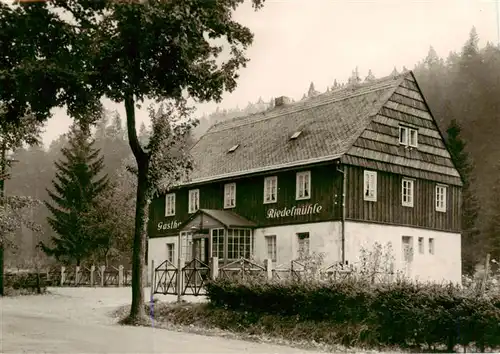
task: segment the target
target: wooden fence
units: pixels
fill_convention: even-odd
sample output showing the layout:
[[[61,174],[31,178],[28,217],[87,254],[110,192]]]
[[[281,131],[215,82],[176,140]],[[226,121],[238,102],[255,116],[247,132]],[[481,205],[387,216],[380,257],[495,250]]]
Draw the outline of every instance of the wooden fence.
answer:
[[[362,278],[373,283],[393,280],[394,274],[363,270],[356,270],[355,267],[336,263],[329,266],[315,269],[308,266],[305,261],[293,260],[288,264],[273,266],[272,260],[265,260],[263,264],[259,264],[251,260],[242,258],[219,266],[219,261],[217,257],[212,257],[208,265],[199,260],[195,259],[186,264],[183,260],[179,260],[177,265],[168,261],[164,261],[156,268],[153,261],[151,265],[151,297],[155,294],[167,294],[180,296],[185,295],[201,296],[205,294],[205,287],[207,280],[219,278],[231,280],[244,279],[265,279],[278,281],[291,280],[298,281],[311,280],[330,281]],[[185,265],[179,268],[178,264]]]
[[[62,266],[36,270],[22,270],[14,272],[6,272],[5,277],[7,279],[21,276],[23,273],[33,275],[33,277],[24,277],[27,279],[36,278],[38,282],[47,286],[60,287],[122,287],[131,285],[132,277],[132,272],[121,265],[119,267],[93,266],[87,267],[83,266],[69,267]],[[149,286],[149,279],[147,275],[147,267],[143,276],[145,284]]]

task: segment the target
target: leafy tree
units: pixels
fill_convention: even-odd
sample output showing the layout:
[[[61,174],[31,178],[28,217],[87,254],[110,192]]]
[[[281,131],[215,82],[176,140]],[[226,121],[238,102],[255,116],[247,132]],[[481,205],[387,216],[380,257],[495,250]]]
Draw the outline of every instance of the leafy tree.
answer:
[[[7,120],[7,110],[3,104],[0,108],[0,202],[3,202],[5,191],[5,180],[9,178],[9,172],[8,170],[11,166],[13,160],[7,158],[7,153],[22,147],[25,143],[33,145],[38,143],[41,129],[39,122],[34,119],[33,115],[22,116],[21,124],[17,125]],[[4,253],[5,249],[4,239],[7,237],[0,230],[0,295],[3,296]],[[4,221],[10,223],[20,220],[11,217],[11,212],[16,211],[16,207],[5,209]],[[6,232],[12,232],[9,227],[2,229]]]
[[[82,261],[87,259],[103,245],[107,240],[100,236],[90,232],[88,213],[94,208],[99,197],[108,187],[109,182],[107,174],[99,177],[103,168],[103,157],[99,157],[100,150],[93,148],[94,141],[90,139],[90,134],[88,126],[83,125],[78,126],[74,125],[69,137],[68,146],[61,150],[66,160],[56,162],[57,171],[56,178],[53,182],[54,192],[48,191],[51,199],[55,206],[48,202],[44,202],[52,215],[48,220],[50,225],[58,236],[52,237],[53,248],[41,243],[40,246],[46,254],[66,263],[71,263],[75,261],[78,266]]]
[[[474,178],[473,169],[473,164],[470,160],[468,153],[464,150],[466,145],[461,136],[461,128],[456,120],[452,120],[450,125],[447,130],[447,145],[455,165],[461,176],[463,181],[462,196],[462,238],[463,236],[462,249],[463,267],[466,272],[472,271],[478,260],[478,247],[480,247],[478,236],[478,230],[476,225],[479,209],[479,205],[475,194],[472,189],[471,182]]]
[[[181,116],[185,116],[186,110],[178,104],[188,94],[193,98],[203,101],[210,100],[220,101],[224,91],[232,91],[236,87],[237,71],[246,64],[245,50],[252,42],[253,36],[249,29],[232,19],[232,13],[244,0],[202,1],[172,2],[168,1],[156,1],[126,2],[106,0],[100,1],[69,2],[61,0],[50,0],[24,6],[24,23],[31,24],[39,18],[50,18],[58,32],[37,25],[37,37],[43,38],[56,37],[55,44],[66,39],[60,46],[65,48],[61,51],[73,58],[77,53],[81,60],[71,59],[69,64],[62,62],[57,68],[67,68],[70,74],[79,69],[78,75],[71,76],[65,92],[75,92],[84,96],[82,106],[91,102],[94,96],[105,96],[125,105],[129,143],[136,161],[138,175],[132,278],[132,302],[130,320],[136,321],[145,317],[142,273],[145,256],[146,230],[150,166],[158,164],[152,151],[166,150],[157,148],[160,141],[150,140],[147,150],[139,143],[136,129],[135,106],[146,98],[159,100],[172,99]],[[183,135],[180,130],[188,128],[186,124],[178,124],[180,128],[158,124],[153,130],[152,136]],[[225,39],[229,50],[229,59],[219,65],[216,60],[224,47],[213,43],[217,39]],[[153,172],[154,179],[159,174],[178,176],[174,171]],[[263,0],[251,0],[256,9],[262,6]],[[69,109],[75,105],[74,100],[66,99]],[[166,164],[167,168],[178,168],[172,164]],[[37,83],[33,87],[40,88],[44,86]],[[63,54],[56,53],[58,59]],[[65,13],[65,19],[59,14]],[[80,83],[84,83],[82,90]]]
[[[12,241],[9,237],[18,229],[23,225],[25,225],[36,231],[38,230],[38,226],[29,219],[24,212],[25,210],[33,207],[39,203],[39,202],[29,197],[12,196],[6,197],[2,195],[0,199],[0,243],[3,248],[12,244]],[[0,261],[2,265],[2,270],[0,273],[0,296],[4,296],[4,284],[3,259],[4,255],[2,251],[0,254]]]

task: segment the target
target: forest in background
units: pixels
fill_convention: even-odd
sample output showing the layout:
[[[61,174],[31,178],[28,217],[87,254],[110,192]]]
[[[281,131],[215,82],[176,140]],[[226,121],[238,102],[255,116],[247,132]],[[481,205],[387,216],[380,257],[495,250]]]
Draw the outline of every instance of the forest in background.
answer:
[[[500,226],[500,150],[497,146],[496,134],[500,127],[500,49],[489,43],[480,49],[478,35],[473,27],[460,52],[450,52],[447,58],[440,58],[432,47],[425,58],[414,66],[414,72],[442,132],[445,137],[453,119],[461,127],[460,136],[465,143],[465,150],[470,162],[471,170],[467,178],[470,184],[464,197],[468,206],[466,211],[467,233],[464,238],[463,251],[468,264],[481,261],[487,252],[498,258],[500,251],[499,240]],[[133,177],[126,170],[126,165],[133,163],[122,118],[114,112],[104,112],[93,132],[95,147],[100,149],[104,159],[104,171],[115,185],[114,206],[122,221],[121,229],[133,232],[134,198]],[[67,144],[67,135],[65,134],[54,140],[46,150],[41,146],[25,147],[14,152],[12,158],[17,161],[13,166],[10,179],[6,183],[6,194],[28,196],[43,200],[48,200],[47,188],[52,189],[52,182],[56,172],[55,162],[62,158],[61,148]],[[6,267],[24,267],[32,264],[33,260],[45,262],[45,255],[35,246],[41,241],[47,242],[54,233],[46,221],[49,213],[45,206],[40,206],[29,211],[32,221],[41,225],[41,231],[37,232],[27,228],[20,229],[15,238],[15,247],[8,250],[6,256]],[[250,103],[244,108],[217,110],[211,114],[199,117],[199,124],[194,130],[193,141],[202,135],[209,127],[217,122],[262,111],[273,106],[273,98],[264,100],[260,97],[256,102]],[[111,264],[127,264],[130,257],[128,250],[116,248],[109,259]],[[304,97],[319,94],[312,82]],[[140,140],[147,141],[148,132],[144,124],[140,130]],[[334,81],[327,90],[343,85]],[[370,71],[365,79],[374,78]],[[358,77],[357,70],[352,73]]]

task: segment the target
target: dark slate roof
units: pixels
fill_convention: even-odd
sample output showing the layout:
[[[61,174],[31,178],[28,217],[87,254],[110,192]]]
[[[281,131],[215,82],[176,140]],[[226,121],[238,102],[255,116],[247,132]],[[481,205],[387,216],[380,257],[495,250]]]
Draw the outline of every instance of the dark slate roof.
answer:
[[[383,105],[389,98],[408,73],[352,86],[348,86],[297,102],[273,108],[263,112],[236,118],[213,125],[191,149],[195,167],[191,175],[190,184],[283,168],[337,159],[346,153]],[[297,140],[289,140],[290,136],[297,131],[303,131]],[[239,147],[232,153],[228,153],[229,149],[239,143]]]

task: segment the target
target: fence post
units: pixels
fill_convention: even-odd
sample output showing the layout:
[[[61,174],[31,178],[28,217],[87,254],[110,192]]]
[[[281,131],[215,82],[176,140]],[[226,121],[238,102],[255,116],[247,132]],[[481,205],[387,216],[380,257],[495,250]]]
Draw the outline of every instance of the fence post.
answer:
[[[143,271],[142,275],[143,275],[142,279],[143,287],[147,287],[149,284],[148,268],[147,263],[146,265],[143,269]]]
[[[153,300],[155,289],[156,284],[155,283],[155,264],[154,260],[155,259],[151,260],[151,264],[150,283],[150,297],[151,301]]]
[[[266,259],[264,260],[264,264],[266,271],[267,279],[272,279],[273,275],[272,270],[272,260],[270,259]]]
[[[184,260],[180,257],[178,258],[177,271],[176,287],[177,297],[177,302],[179,303],[182,301],[183,283],[184,278],[183,269]]]
[[[75,269],[75,284],[73,285],[77,286],[79,285],[80,273],[80,266],[76,266]]]
[[[94,277],[95,267],[93,264],[90,268],[90,287],[93,287],[94,285],[94,279],[95,281]]]
[[[64,286],[65,278],[65,268],[63,265],[61,268],[61,282],[60,280],[61,284],[59,285]]]
[[[218,278],[219,268],[219,262],[218,257],[212,257],[212,259],[211,264],[212,262],[211,270],[211,274],[210,276],[211,280],[214,280]]]
[[[100,272],[101,276],[100,283],[101,287],[104,287],[105,282],[104,275],[106,267],[107,266],[100,266]]]
[[[119,265],[118,272],[118,287],[123,287],[124,279],[123,272],[124,268],[123,265]]]

